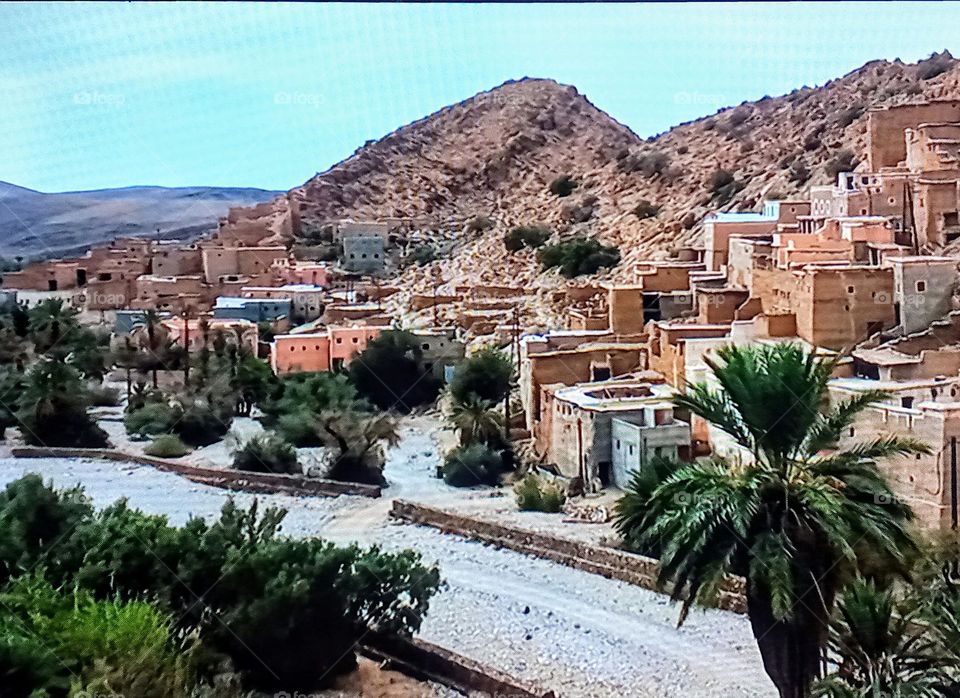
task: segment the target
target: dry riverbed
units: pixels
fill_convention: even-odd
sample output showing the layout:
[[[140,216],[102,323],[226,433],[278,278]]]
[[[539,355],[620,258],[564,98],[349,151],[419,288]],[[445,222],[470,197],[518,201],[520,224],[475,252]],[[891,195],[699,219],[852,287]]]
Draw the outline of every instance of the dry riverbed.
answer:
[[[320,535],[338,542],[376,543],[390,550],[411,547],[439,566],[446,585],[433,601],[419,636],[524,679],[534,681],[564,697],[711,698],[764,697],[773,695],[745,617],[716,610],[695,611],[682,628],[676,628],[677,609],[661,594],[506,550],[500,550],[427,528],[389,522],[387,515],[393,497],[401,497],[445,507],[466,501],[464,510],[512,516],[509,498],[491,498],[487,491],[465,492],[451,489],[433,476],[440,458],[434,420],[424,417],[405,421],[400,445],[391,451],[386,472],[390,484],[379,501],[356,497],[314,498],[274,495],[260,496],[261,501],[289,509],[283,531],[292,536]],[[183,523],[190,514],[214,518],[230,493],[140,465],[70,459],[19,460],[0,457],[0,484],[33,470],[62,486],[82,483],[99,507],[126,496],[136,508],[167,515],[173,523]],[[536,527],[548,526],[551,519],[536,519]],[[241,494],[236,498],[246,503],[254,496]],[[567,524],[571,531],[590,524]]]

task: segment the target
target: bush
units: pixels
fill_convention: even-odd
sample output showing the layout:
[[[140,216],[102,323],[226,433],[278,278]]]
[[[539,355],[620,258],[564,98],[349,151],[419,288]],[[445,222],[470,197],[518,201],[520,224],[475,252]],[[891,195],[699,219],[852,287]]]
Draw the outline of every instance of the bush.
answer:
[[[186,444],[196,448],[212,444],[222,439],[229,429],[233,418],[233,405],[211,403],[209,399],[194,399],[185,406],[179,408],[177,417],[172,429]]]
[[[637,216],[637,218],[641,220],[654,217],[659,214],[660,208],[647,200],[643,199],[632,209],[632,213]]]
[[[154,438],[152,442],[145,448],[146,455],[162,458],[176,458],[181,457],[190,453],[191,449],[184,444],[178,435],[172,434],[160,434]]]
[[[281,415],[276,423],[276,430],[281,438],[299,448],[316,447],[323,445],[323,440],[318,436],[316,417],[304,411]]]
[[[359,394],[381,410],[396,410],[408,414],[413,408],[434,402],[442,385],[425,366],[420,342],[409,332],[388,329],[369,342],[364,350],[352,359],[349,368],[350,379]]]
[[[825,171],[831,180],[835,181],[838,175],[842,172],[848,172],[853,170],[857,164],[855,155],[852,150],[847,149],[843,149],[836,154],[825,166]]]
[[[260,513],[256,502],[242,510],[229,500],[214,523],[193,517],[181,528],[170,526],[165,517],[146,515],[120,501],[94,514],[79,490],[57,492],[45,487],[35,475],[12,483],[0,497],[0,559],[16,558],[19,570],[44,566],[52,584],[80,590],[77,604],[71,596],[69,605],[85,611],[89,598],[109,600],[109,614],[91,613],[95,623],[66,621],[56,612],[43,641],[66,634],[74,647],[116,649],[123,662],[108,662],[93,676],[81,677],[89,684],[117,676],[115,669],[128,667],[127,658],[154,648],[170,648],[159,640],[195,630],[212,656],[225,656],[253,689],[311,692],[325,687],[355,666],[354,646],[372,631],[406,636],[417,630],[440,581],[437,568],[423,566],[416,552],[384,553],[377,548],[337,547],[318,539],[290,540],[277,535],[285,512],[272,507]],[[42,654],[26,642],[7,643],[0,622],[0,661],[8,661],[14,652],[23,659],[20,675],[42,675],[47,667]],[[168,698],[192,695],[187,689],[169,694],[126,684],[130,696]],[[123,632],[87,632],[104,618],[124,618]],[[151,672],[158,687],[164,685],[170,673]],[[140,599],[154,599],[163,616],[151,611]],[[10,677],[4,674],[3,696],[10,692]],[[41,606],[57,610],[58,604],[45,602]],[[54,526],[45,514],[54,514]],[[21,512],[38,514],[21,518]],[[204,590],[200,600],[194,590]]]
[[[53,675],[37,676],[36,655],[27,658],[24,669],[42,681],[31,689],[62,696],[64,686],[70,685],[70,695],[134,695],[146,698],[180,698],[191,693],[194,684],[191,652],[186,652],[175,637],[173,618],[145,601],[96,600],[89,592],[78,590],[69,593],[57,590],[48,582],[38,577],[19,578],[3,593],[0,607],[0,632],[5,638],[16,637],[30,647],[32,638],[41,638],[46,651],[59,660],[57,670]],[[28,691],[19,694],[25,696],[37,695]],[[9,687],[4,680],[5,697]]]
[[[455,448],[447,454],[443,467],[443,479],[446,484],[457,487],[466,487],[478,485],[496,485],[503,468],[503,462],[499,453],[482,444],[473,444],[469,446]]]
[[[737,128],[746,122],[752,114],[752,109],[746,105],[741,105],[730,112],[727,118],[727,125],[731,128]]]
[[[500,351],[492,347],[485,347],[466,359],[457,366],[448,389],[453,400],[457,403],[466,403],[471,395],[480,400],[496,404],[502,402],[509,393],[514,375],[514,368],[511,359]]]
[[[938,76],[949,70],[953,63],[952,59],[948,52],[944,51],[943,53],[934,53],[927,59],[918,63],[916,70],[917,77],[921,80],[928,80]]]
[[[85,387],[76,371],[63,361],[46,359],[34,365],[26,375],[21,393],[17,397],[17,407],[16,418],[26,442],[31,445],[57,447],[101,448],[108,445],[107,435],[87,413],[88,397]]]
[[[709,186],[711,193],[723,203],[729,202],[737,192],[741,191],[745,185],[737,180],[731,172],[723,169],[718,169],[712,173],[709,182]]]
[[[789,179],[797,184],[801,185],[807,181],[810,176],[810,172],[805,163],[801,160],[796,160],[789,166]]]
[[[837,124],[842,128],[846,128],[863,114],[865,110],[864,105],[855,105],[843,110],[837,115],[836,120]]]
[[[124,424],[128,434],[135,434],[143,436],[165,434],[171,430],[176,419],[175,409],[166,403],[150,403],[134,411],[127,414],[124,419]]]
[[[511,252],[515,252],[525,248],[539,248],[548,240],[551,235],[551,231],[549,229],[537,226],[519,226],[511,229],[504,237],[504,244],[507,250]]]
[[[466,225],[466,229],[468,233],[481,233],[493,227],[493,221],[488,216],[482,215],[477,215],[468,221]]]
[[[569,175],[563,175],[553,180],[549,186],[549,191],[558,197],[562,198],[568,196],[578,187],[578,183]]]
[[[539,477],[531,473],[515,486],[514,490],[518,506],[522,511],[537,511],[549,513],[557,513],[561,511],[567,497],[560,487],[552,483],[544,483]]]
[[[120,405],[120,392],[115,388],[99,385],[97,386],[92,386],[88,389],[90,405],[101,407],[114,407]]]
[[[563,275],[568,278],[572,278],[582,275],[593,274],[602,268],[616,266],[620,260],[620,252],[616,247],[603,245],[594,238],[575,238],[570,240],[553,245],[546,246],[540,252],[539,259],[544,269],[558,267]]]
[[[292,445],[276,435],[265,434],[252,437],[234,452],[234,457],[232,467],[237,470],[266,473],[299,474],[303,472],[299,465],[296,450]]]
[[[424,244],[417,247],[405,257],[404,264],[407,265],[417,264],[419,266],[424,266],[431,263],[437,259],[437,251],[432,245]]]

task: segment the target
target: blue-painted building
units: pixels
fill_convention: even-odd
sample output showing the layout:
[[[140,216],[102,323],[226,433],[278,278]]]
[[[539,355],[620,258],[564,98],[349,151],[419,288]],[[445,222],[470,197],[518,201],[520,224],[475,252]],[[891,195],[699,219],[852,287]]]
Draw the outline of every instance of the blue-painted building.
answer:
[[[256,323],[267,321],[273,321],[283,317],[289,317],[291,313],[291,300],[280,298],[252,298],[230,297],[218,297],[213,310],[214,319],[223,319],[246,320]]]

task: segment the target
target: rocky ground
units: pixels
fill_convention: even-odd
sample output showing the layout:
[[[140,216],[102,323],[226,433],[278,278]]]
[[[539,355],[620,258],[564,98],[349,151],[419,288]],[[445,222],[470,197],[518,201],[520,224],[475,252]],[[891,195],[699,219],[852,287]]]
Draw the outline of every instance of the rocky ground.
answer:
[[[435,438],[436,423],[421,417],[404,424],[401,444],[391,452],[386,471],[390,486],[379,501],[356,497],[314,498],[269,495],[260,500],[289,509],[283,531],[293,536],[320,535],[339,542],[377,543],[388,549],[415,547],[427,561],[439,563],[446,585],[433,602],[420,634],[423,638],[556,691],[561,696],[636,696],[640,698],[773,696],[745,617],[714,610],[696,611],[682,628],[676,629],[677,609],[661,594],[509,551],[494,549],[428,528],[388,522],[387,514],[394,496],[448,506],[466,497],[475,503],[491,499],[486,491],[466,493],[450,489],[433,476],[440,458]],[[144,466],[70,459],[21,460],[0,457],[0,484],[35,470],[62,486],[82,483],[100,507],[124,495],[135,506],[182,524],[190,514],[213,518],[230,493]],[[235,495],[246,503],[252,495]],[[490,508],[501,507],[502,498]]]

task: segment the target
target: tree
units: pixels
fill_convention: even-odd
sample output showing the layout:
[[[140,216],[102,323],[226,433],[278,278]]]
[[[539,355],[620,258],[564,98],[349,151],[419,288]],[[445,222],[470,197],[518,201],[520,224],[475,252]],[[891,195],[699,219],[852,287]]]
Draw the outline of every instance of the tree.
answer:
[[[38,353],[46,353],[58,347],[62,338],[78,326],[77,319],[78,311],[65,303],[60,299],[48,299],[41,302],[29,311],[29,331]]]
[[[247,354],[238,360],[236,372],[231,381],[231,387],[236,395],[236,411],[238,415],[249,416],[254,405],[265,399],[276,379],[267,363],[251,355]]]
[[[436,398],[440,388],[440,382],[424,367],[421,347],[415,336],[406,331],[388,330],[369,342],[365,350],[351,360],[349,368],[349,375],[359,394],[381,409],[408,413],[415,407],[433,402]]]
[[[486,347],[475,353],[457,366],[454,376],[449,385],[449,391],[455,403],[465,403],[471,395],[478,399],[498,404],[509,394],[514,374],[512,362],[504,353],[492,347]]]
[[[27,374],[24,389],[19,399],[17,416],[25,441],[32,445],[46,446],[99,448],[109,445],[106,434],[87,413],[86,390],[76,371],[66,363],[52,359],[44,359],[32,367]]]
[[[876,466],[878,460],[928,451],[925,445],[913,439],[890,436],[841,448],[837,444],[860,412],[884,397],[882,392],[868,391],[821,411],[828,400],[827,386],[837,360],[822,360],[795,344],[722,348],[707,362],[720,389],[697,383],[676,399],[677,405],[706,420],[731,437],[746,457],[743,463],[719,456],[710,461],[685,465],[661,482],[651,494],[646,515],[629,534],[644,544],[661,546],[658,582],[670,586],[673,599],[683,599],[682,622],[694,601],[711,601],[727,572],[745,576],[749,617],[766,670],[783,698],[804,698],[817,674],[835,599],[843,584],[871,563],[889,570],[905,570],[906,558],[916,548],[907,527],[913,515],[907,505],[894,496]]]
[[[503,418],[494,403],[479,398],[471,392],[463,402],[455,402],[451,410],[450,422],[458,433],[461,446],[467,446],[478,443],[494,447],[502,447]]]
[[[161,319],[158,312],[153,309],[148,309],[144,315],[144,325],[147,336],[147,344],[148,358],[147,365],[151,368],[152,374],[152,384],[155,389],[158,387],[158,368],[161,363],[160,353],[163,346],[161,334]]]
[[[399,441],[395,420],[387,414],[373,415],[351,411],[329,412],[320,413],[316,421],[318,434],[323,442],[334,451],[334,461],[327,475],[336,480],[382,485],[386,484],[382,471],[385,462],[384,443],[394,447]]]
[[[296,450],[288,443],[281,438],[270,434],[263,434],[252,437],[234,452],[233,469],[267,473],[301,474],[302,470],[299,465]]]
[[[942,691],[946,680],[944,670],[949,664],[948,658],[939,653],[935,639],[936,632],[931,626],[918,624],[919,610],[902,605],[898,608],[891,591],[879,588],[873,581],[859,579],[844,591],[838,605],[838,616],[832,624],[828,656],[836,669],[817,685],[813,694],[833,698],[846,698],[856,696],[888,696],[924,698],[951,695]]]

